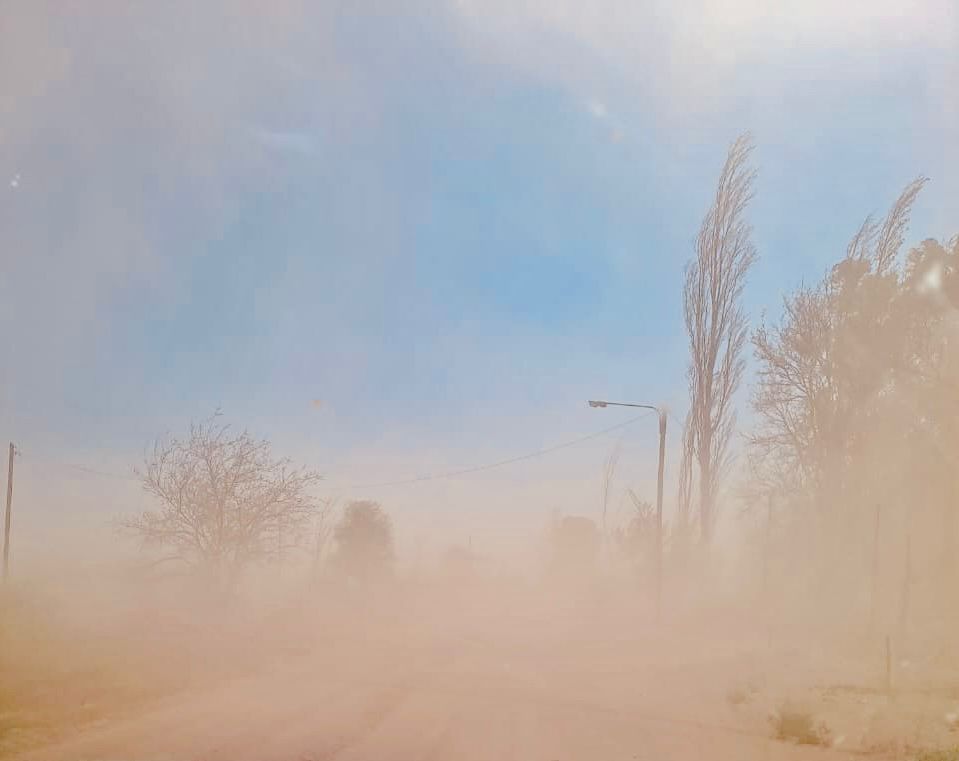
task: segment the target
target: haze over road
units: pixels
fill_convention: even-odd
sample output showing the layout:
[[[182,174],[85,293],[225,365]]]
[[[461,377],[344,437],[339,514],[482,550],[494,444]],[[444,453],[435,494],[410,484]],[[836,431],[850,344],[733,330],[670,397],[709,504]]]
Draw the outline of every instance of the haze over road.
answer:
[[[317,635],[324,644],[308,654],[295,655],[273,669],[216,688],[174,698],[139,717],[84,733],[69,742],[26,757],[34,761],[129,759],[202,759],[206,761],[319,761],[323,759],[563,759],[742,759],[835,758],[846,755],[832,750],[803,748],[772,740],[762,711],[737,713],[724,700],[731,681],[756,666],[741,643],[727,650],[706,646],[706,631],[697,647],[673,634],[659,637],[650,625],[622,615],[616,620],[587,609],[545,612],[500,609],[497,615],[479,611],[385,617],[367,611],[354,628]]]

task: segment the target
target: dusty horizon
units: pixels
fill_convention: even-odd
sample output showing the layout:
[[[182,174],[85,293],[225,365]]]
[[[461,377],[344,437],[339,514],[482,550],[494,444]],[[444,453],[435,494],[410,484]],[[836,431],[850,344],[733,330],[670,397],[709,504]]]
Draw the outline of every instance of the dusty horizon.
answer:
[[[959,62],[959,7],[951,0],[792,3],[528,0],[423,0],[368,6],[326,2],[128,4],[12,0],[0,9],[0,437],[4,450],[4,555],[0,593],[0,759],[190,761],[820,759],[959,761]]]

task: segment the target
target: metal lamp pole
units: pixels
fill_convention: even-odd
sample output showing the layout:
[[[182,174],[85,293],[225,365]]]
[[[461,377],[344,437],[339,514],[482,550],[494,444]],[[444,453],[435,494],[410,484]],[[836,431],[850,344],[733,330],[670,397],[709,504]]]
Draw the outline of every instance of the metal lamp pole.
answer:
[[[659,421],[659,445],[657,491],[657,529],[655,558],[656,580],[656,614],[660,616],[662,599],[663,523],[662,517],[665,453],[666,429],[667,414],[665,409],[649,404],[611,402],[602,400],[589,400],[589,406],[595,408],[605,408],[609,406],[640,408],[652,410],[658,413]]]

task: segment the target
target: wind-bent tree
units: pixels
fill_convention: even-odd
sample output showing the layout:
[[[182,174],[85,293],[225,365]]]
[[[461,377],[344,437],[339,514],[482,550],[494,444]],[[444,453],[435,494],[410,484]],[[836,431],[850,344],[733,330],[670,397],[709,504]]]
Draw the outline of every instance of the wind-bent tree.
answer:
[[[743,354],[747,338],[747,320],[741,304],[741,296],[748,273],[757,256],[751,237],[751,228],[745,217],[746,208],[752,197],[755,172],[750,165],[752,142],[749,134],[743,134],[732,144],[723,167],[714,199],[703,221],[696,240],[695,255],[686,267],[683,297],[684,319],[689,340],[690,358],[688,369],[690,405],[685,424],[680,480],[680,520],[685,523],[691,516],[694,484],[698,484],[698,520],[701,539],[708,544],[714,527],[716,498],[730,455],[730,444],[736,421],[734,397],[741,384],[745,366]]]
[[[952,615],[950,635],[959,616],[957,556],[959,552],[959,351],[959,237],[944,242],[928,239],[901,255],[912,205],[926,181],[922,176],[907,185],[884,219],[875,224],[868,218],[823,279],[786,297],[780,320],[760,326],[752,336],[758,372],[752,400],[757,422],[749,446],[753,469],[766,493],[775,495],[777,510],[788,529],[792,566],[806,564],[816,581],[827,579],[835,610],[846,610],[860,589],[871,589],[869,599],[860,601],[871,625],[878,615],[903,638],[902,624],[910,605],[927,604],[939,616]],[[914,578],[924,582],[910,591]]]
[[[210,575],[217,584],[230,585],[245,566],[262,559],[274,558],[300,544],[312,522],[318,504],[309,491],[321,477],[306,469],[293,467],[289,460],[273,458],[269,441],[256,439],[246,431],[235,432],[216,415],[202,422],[192,424],[186,437],[158,440],[137,474],[145,491],[154,498],[158,506],[120,524],[139,538],[145,547],[163,551],[161,561],[179,561]]]
[[[371,501],[353,501],[346,505],[340,520],[334,529],[335,550],[332,559],[335,567],[354,579],[364,582],[379,581],[392,575],[394,559],[394,539],[391,519],[378,503]]]
[[[880,226],[867,218],[849,243],[846,254],[817,286],[805,286],[784,299],[784,312],[779,325],[761,325],[751,337],[759,370],[752,401],[760,423],[750,440],[755,469],[774,491],[790,495],[804,490],[820,507],[841,497],[848,487],[850,461],[878,439],[878,423],[892,420],[910,407],[899,404],[879,415],[878,408],[902,397],[907,382],[920,375],[928,345],[929,300],[921,295],[923,280],[914,273],[927,271],[931,262],[951,276],[945,252],[934,261],[930,252],[945,250],[930,243],[916,252],[905,269],[895,268],[914,200],[927,180],[919,178],[905,187]]]

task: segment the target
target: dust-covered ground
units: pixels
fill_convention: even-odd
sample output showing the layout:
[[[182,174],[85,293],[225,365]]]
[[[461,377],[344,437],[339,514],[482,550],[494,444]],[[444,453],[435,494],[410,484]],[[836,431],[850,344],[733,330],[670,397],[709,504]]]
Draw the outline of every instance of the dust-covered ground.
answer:
[[[957,746],[958,679],[947,649],[924,662],[891,661],[887,675],[883,637],[778,623],[755,605],[723,598],[707,606],[690,595],[671,594],[658,621],[647,591],[620,579],[551,584],[519,577],[447,582],[434,578],[405,579],[371,591],[330,584],[296,586],[213,606],[199,595],[152,589],[148,595],[131,579],[108,588],[103,577],[60,588],[50,586],[4,597],[2,747],[6,756],[28,759],[238,759],[738,759],[835,758],[865,754],[877,757],[914,758],[924,749]]]

